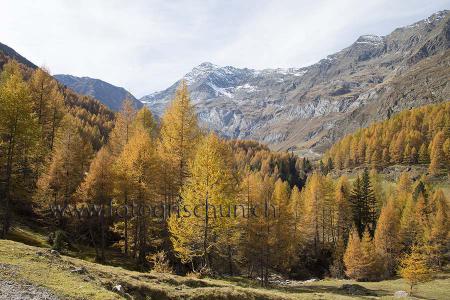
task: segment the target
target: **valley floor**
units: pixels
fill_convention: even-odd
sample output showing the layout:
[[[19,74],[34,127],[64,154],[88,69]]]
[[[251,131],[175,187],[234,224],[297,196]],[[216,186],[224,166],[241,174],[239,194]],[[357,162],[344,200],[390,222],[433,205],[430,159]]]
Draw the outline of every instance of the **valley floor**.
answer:
[[[407,284],[401,279],[377,282],[356,282],[349,280],[323,280],[302,282],[290,281],[280,281],[268,289],[259,288],[255,282],[242,278],[212,279],[199,279],[151,272],[143,273],[126,270],[122,268],[102,265],[71,257],[60,255],[45,248],[30,246],[10,240],[0,240],[0,299],[159,299],[294,299],[353,299],[357,298],[370,299],[382,298],[384,299],[393,298],[395,291],[408,290]],[[439,275],[434,281],[418,286],[414,292],[414,296],[420,299],[450,299],[450,272]]]

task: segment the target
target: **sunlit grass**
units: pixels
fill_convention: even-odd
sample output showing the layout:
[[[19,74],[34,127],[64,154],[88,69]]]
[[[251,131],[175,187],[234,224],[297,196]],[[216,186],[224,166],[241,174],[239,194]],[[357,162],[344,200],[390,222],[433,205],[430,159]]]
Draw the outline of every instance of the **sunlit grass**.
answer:
[[[57,257],[52,257],[40,256],[35,253],[38,251],[48,251],[43,249],[29,247],[19,243],[4,240],[0,242],[0,263],[12,266],[13,270],[10,274],[4,270],[0,275],[9,279],[11,277],[17,280],[29,282],[49,289],[59,296],[64,297],[70,297],[74,299],[121,299],[117,295],[95,284],[86,281],[82,278],[71,273],[69,269],[70,265],[65,263],[59,262]]]
[[[368,289],[374,295],[362,297],[366,299],[381,298],[392,298],[395,292],[399,290],[409,291],[409,287],[404,280],[398,279],[376,282],[357,282],[350,280],[343,280],[327,279],[314,282],[279,287],[261,288],[256,281],[248,278],[238,277],[225,277],[221,279],[201,279],[151,272],[144,273],[132,271],[117,267],[103,265],[65,256],[57,257],[50,254],[48,249],[38,248],[7,240],[0,240],[0,263],[15,267],[15,271],[8,273],[2,269],[0,277],[12,277],[20,281],[30,282],[49,289],[59,296],[70,299],[118,299],[122,298],[111,290],[113,286],[119,284],[136,299],[257,299],[355,299],[355,296],[348,295],[341,288],[343,284],[357,284]],[[414,290],[414,297],[430,299],[450,299],[450,281],[448,271],[431,282],[417,286]],[[70,272],[74,267],[82,267],[87,271],[80,274]]]
[[[28,228],[29,227],[23,226],[16,226],[12,228],[12,229],[8,234],[7,238],[16,241],[29,245],[34,246],[46,248],[49,248],[50,246],[47,241],[46,237],[42,234]]]

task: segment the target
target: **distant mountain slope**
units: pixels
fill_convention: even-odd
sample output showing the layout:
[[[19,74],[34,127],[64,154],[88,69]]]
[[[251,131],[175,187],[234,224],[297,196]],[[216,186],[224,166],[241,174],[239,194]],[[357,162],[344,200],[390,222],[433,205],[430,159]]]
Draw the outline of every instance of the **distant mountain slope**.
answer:
[[[73,91],[72,89],[59,84],[61,89],[63,92],[65,105],[69,113],[79,120],[83,125],[87,132],[96,132],[100,135],[95,137],[94,147],[98,149],[102,143],[106,141],[110,131],[113,126],[113,122],[116,114],[98,100],[88,96],[81,95]],[[38,67],[6,45],[0,44],[0,73],[2,70],[4,64],[13,59],[22,64],[25,77],[31,76],[32,72]]]
[[[97,79],[86,77],[78,77],[70,75],[58,74],[53,76],[61,83],[72,89],[78,93],[96,98],[113,110],[117,111],[120,110],[123,101],[127,98],[131,100],[136,108],[140,108],[144,105],[129,92],[122,87],[118,87],[104,81]]]
[[[5,63],[10,59],[14,59],[19,62],[28,67],[34,69],[38,67],[15,51],[15,50],[4,44],[0,43],[0,69],[2,68],[4,63]]]
[[[430,150],[435,147],[444,154],[439,158],[443,170],[450,167],[450,157],[445,154],[447,150],[444,142],[450,143],[450,138],[444,135],[449,133],[450,123],[450,100],[442,103],[426,105],[417,108],[404,110],[385,121],[375,122],[368,127],[347,135],[332,146],[325,156],[332,159],[334,167],[338,169],[359,167],[365,164],[370,164],[374,167],[379,168],[391,165],[400,164],[410,165],[417,164],[427,164],[436,159]],[[443,139],[442,144],[433,142],[439,134]],[[435,163],[435,170],[441,165]]]
[[[173,96],[176,88],[182,79],[187,82],[201,122],[226,137],[258,140],[268,143],[275,149],[288,149],[307,154],[322,152],[340,137],[375,120],[385,119],[393,112],[406,108],[450,99],[450,64],[449,66],[450,32],[449,11],[441,11],[417,23],[397,29],[387,36],[363,35],[350,46],[308,67],[300,68],[255,70],[234,68],[230,66],[220,67],[207,62],[196,67],[166,90],[143,97],[141,101],[149,105],[156,114],[161,114],[167,104]]]

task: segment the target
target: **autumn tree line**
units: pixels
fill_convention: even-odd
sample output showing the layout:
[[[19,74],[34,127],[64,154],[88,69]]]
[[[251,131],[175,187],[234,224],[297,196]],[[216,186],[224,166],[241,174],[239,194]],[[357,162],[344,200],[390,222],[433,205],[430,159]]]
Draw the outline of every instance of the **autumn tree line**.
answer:
[[[450,101],[403,111],[395,115],[386,121],[376,123],[353,134],[348,135],[331,147],[325,156],[324,164],[330,159],[333,167],[339,169],[356,167],[366,164],[376,169],[395,164],[424,164],[429,166],[429,171],[436,176],[449,171],[450,161]]]
[[[426,177],[413,181],[405,173],[400,177],[395,189],[386,189],[375,168],[365,170],[354,179],[334,178],[321,168],[291,153],[272,152],[266,146],[250,141],[226,141],[214,134],[200,129],[194,108],[191,104],[186,84],[182,83],[158,123],[148,108],[136,111],[127,100],[119,113],[111,114],[96,102],[79,96],[58,85],[44,69],[26,73],[15,61],[5,65],[0,77],[1,228],[1,235],[6,238],[14,219],[25,212],[51,227],[51,241],[55,249],[75,248],[79,245],[88,245],[95,249],[97,261],[108,262],[110,251],[119,251],[140,269],[150,268],[181,273],[194,272],[200,274],[244,274],[261,279],[262,284],[267,285],[272,272],[296,278],[319,276],[349,277],[361,280],[374,280],[392,277],[401,266],[405,271],[412,265],[398,259],[408,254],[411,260],[422,259],[424,269],[444,266],[447,249],[447,202],[442,191],[434,189]],[[83,204],[89,206],[110,205],[171,206],[184,205],[205,207],[200,218],[172,215],[167,219],[138,214],[117,218],[101,213],[84,219],[54,214],[49,207],[55,205]],[[252,213],[251,207],[263,207],[268,204],[276,209],[276,216]],[[339,160],[329,158],[329,165],[339,166]],[[239,218],[232,215],[231,208],[240,210]],[[223,217],[214,217],[220,206]]]
[[[417,268],[424,267],[430,275],[435,270],[442,269],[446,263],[445,258],[448,248],[447,200],[442,190],[432,188],[425,176],[413,182],[407,172],[401,174],[394,188],[385,188],[375,169],[369,172],[366,168],[351,184],[344,175],[335,181],[327,176],[315,173],[308,180],[303,193],[302,191],[305,218],[302,224],[306,230],[302,237],[309,237],[309,246],[326,259],[331,257],[329,274],[337,278],[346,276],[358,280],[369,281],[387,279],[412,266],[403,262],[413,253],[421,259],[422,266],[412,264]],[[411,277],[421,272],[413,268]]]
[[[87,164],[88,157],[104,143],[113,125],[114,114],[97,101],[91,98],[80,96],[60,85],[43,69],[32,70],[12,60],[4,64],[0,77],[0,165],[1,225],[0,236],[5,236],[10,228],[13,208],[19,213],[31,211],[33,204],[31,200],[35,192],[37,179],[46,167],[48,160],[55,151],[60,151],[62,142],[72,131],[76,136],[72,141],[78,139],[77,148],[85,149],[90,154],[81,162]]]

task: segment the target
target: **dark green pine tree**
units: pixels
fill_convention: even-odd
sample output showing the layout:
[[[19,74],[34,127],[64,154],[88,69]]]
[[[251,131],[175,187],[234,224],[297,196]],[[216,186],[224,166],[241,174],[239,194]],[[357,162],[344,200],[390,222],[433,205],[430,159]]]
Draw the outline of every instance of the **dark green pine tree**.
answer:
[[[322,160],[321,159],[319,165],[320,171],[321,173],[326,176],[328,172],[327,171],[327,170]]]
[[[365,228],[363,227],[365,226],[363,222],[364,210],[365,209],[363,201],[362,188],[362,181],[360,176],[358,175],[356,179],[353,184],[353,187],[351,192],[350,199],[352,209],[353,221],[356,228],[358,231],[360,237],[363,233]]]
[[[361,180],[361,192],[362,196],[361,201],[364,207],[363,211],[362,220],[363,226],[368,228],[370,234],[373,239],[375,230],[378,217],[377,206],[377,201],[370,181],[370,177],[369,172],[367,168],[365,168]]]
[[[420,194],[421,196],[421,194],[426,198],[428,197],[425,185],[421,179],[415,188],[413,192],[413,196],[414,200],[417,200]]]
[[[367,168],[365,168],[363,174],[357,177],[354,183],[350,198],[351,204],[352,204],[353,220],[356,227],[361,237],[365,230],[367,228],[372,238],[374,234],[376,226],[376,222],[378,217],[377,208],[377,202],[370,179],[369,172]]]
[[[302,161],[302,168],[305,173],[309,173],[307,172],[311,171],[312,167],[310,161],[306,158],[304,157]]]
[[[333,163],[331,157],[329,157],[327,163],[327,169],[329,173],[333,168]]]

